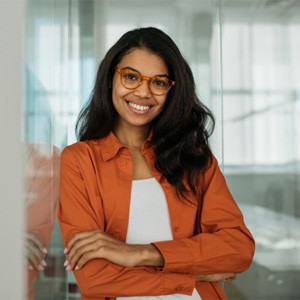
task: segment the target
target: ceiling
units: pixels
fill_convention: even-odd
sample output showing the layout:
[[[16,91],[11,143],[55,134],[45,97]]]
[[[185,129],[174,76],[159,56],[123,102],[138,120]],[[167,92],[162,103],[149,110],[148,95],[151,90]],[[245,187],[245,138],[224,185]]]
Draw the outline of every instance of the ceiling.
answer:
[[[121,11],[123,7],[125,9],[141,10],[146,11],[155,8],[159,9],[160,8],[164,9],[169,8],[171,13],[173,8],[177,6],[180,11],[185,11],[195,13],[200,13],[207,12],[214,14],[221,12],[222,16],[225,21],[230,21],[237,22],[241,21],[264,22],[279,22],[300,23],[300,0],[150,0],[93,0],[96,1],[101,1],[107,5],[117,8]]]
[[[300,0],[220,0],[221,5],[223,14],[225,19],[237,20],[247,20],[259,22],[272,22],[276,21],[283,22],[285,21],[290,23],[295,22],[300,22]]]

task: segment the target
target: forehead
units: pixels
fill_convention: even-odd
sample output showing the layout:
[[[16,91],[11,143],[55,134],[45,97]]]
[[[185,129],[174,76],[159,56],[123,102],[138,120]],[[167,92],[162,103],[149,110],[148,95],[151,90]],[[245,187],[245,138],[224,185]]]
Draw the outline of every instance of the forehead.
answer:
[[[118,65],[123,68],[126,67],[130,67],[136,69],[144,75],[153,76],[159,74],[168,74],[168,69],[166,64],[164,60],[158,55],[145,49],[134,49],[125,55],[123,57]]]

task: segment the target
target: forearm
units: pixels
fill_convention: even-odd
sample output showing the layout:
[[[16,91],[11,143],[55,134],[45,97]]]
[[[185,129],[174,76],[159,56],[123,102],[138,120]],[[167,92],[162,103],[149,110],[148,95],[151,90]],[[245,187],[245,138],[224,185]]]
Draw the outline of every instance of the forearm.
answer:
[[[221,232],[214,234],[202,233],[190,238],[180,239],[169,241],[156,242],[155,245],[163,255],[164,259],[164,272],[190,272],[196,274],[201,274],[205,275],[209,274],[228,273],[239,273],[245,271],[250,265],[252,261],[254,250],[254,243],[251,238],[235,229],[228,229],[222,234]]]
[[[79,270],[73,271],[83,295],[91,297],[107,297],[130,296],[155,296],[173,294],[183,294],[190,295],[195,287],[195,279],[193,275],[189,274],[170,273],[166,274],[155,268],[149,267],[138,267],[128,268],[119,266],[102,259],[95,259]]]
[[[150,244],[146,245],[131,245],[134,247],[135,251],[135,257],[136,261],[135,266],[144,266],[163,267],[164,265],[164,259],[161,253],[154,245]]]
[[[136,266],[148,266],[163,267],[164,265],[164,261],[163,257],[161,253],[154,245],[150,244],[151,245],[133,245],[134,248],[136,252]],[[205,275],[195,274],[195,279],[196,281],[200,281],[215,282],[224,281],[224,282],[233,280],[237,277],[235,273],[219,273],[217,274],[213,274]]]
[[[154,245],[150,244],[151,245],[134,245],[135,248],[137,253],[136,258],[136,266],[148,266],[163,267],[164,265],[164,260],[162,255],[160,252]],[[236,274],[234,273],[218,273],[216,274],[202,275],[198,274],[192,275],[194,276],[196,281],[216,282],[225,281],[223,282],[231,281],[236,279]]]

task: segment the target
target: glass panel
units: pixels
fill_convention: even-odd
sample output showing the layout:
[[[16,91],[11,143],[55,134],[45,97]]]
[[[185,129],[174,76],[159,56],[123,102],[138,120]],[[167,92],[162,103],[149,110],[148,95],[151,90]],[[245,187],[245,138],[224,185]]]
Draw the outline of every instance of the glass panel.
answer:
[[[253,265],[249,271],[239,276],[237,281],[225,286],[230,299],[299,299],[300,246],[299,147],[299,77],[299,60],[300,46],[298,37],[300,33],[299,17],[300,7],[298,1],[267,1],[263,3],[258,1],[234,1],[222,1],[223,16],[222,37],[224,120],[223,128],[224,134],[224,168],[227,180],[235,199],[239,202],[247,223],[255,238],[257,247]]]
[[[27,289],[27,299],[65,299],[66,291],[66,275],[63,265],[64,261],[63,248],[56,218],[56,209],[58,201],[59,183],[59,163],[60,151],[66,143],[67,132],[66,111],[68,92],[68,79],[67,75],[68,67],[68,0],[56,1],[50,0],[38,1],[30,0],[27,2],[26,21],[24,66],[25,74],[25,96],[23,108],[24,131],[24,193],[25,215],[25,230]]]
[[[224,168],[229,186],[244,212],[245,218],[257,242],[257,250],[252,268],[232,283],[224,285],[230,299],[296,299],[300,297],[299,288],[296,284],[300,268],[299,243],[300,192],[299,187],[300,125],[299,119],[300,105],[299,59],[300,48],[299,3],[295,1],[192,1],[138,1],[48,0],[40,1],[28,0],[25,47],[26,95],[24,110],[24,129],[25,203],[27,215],[27,230],[26,237],[30,244],[39,238],[48,251],[45,270],[39,272],[27,270],[30,296],[35,285],[35,299],[79,299],[80,294],[72,272],[65,272],[63,248],[56,220],[57,191],[59,154],[63,147],[76,141],[74,128],[79,109],[89,97],[98,64],[109,47],[126,31],[137,26],[156,26],[166,31],[176,42],[192,68],[200,97],[215,113],[217,124],[212,141],[213,150]],[[220,28],[220,8],[224,22]]]

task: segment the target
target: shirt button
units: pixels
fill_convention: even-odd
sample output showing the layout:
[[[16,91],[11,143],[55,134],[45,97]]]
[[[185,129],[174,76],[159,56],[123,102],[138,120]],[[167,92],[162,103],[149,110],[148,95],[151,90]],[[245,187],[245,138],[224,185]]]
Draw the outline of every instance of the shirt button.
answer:
[[[180,227],[178,226],[179,227],[175,227],[175,232],[179,232],[180,231]]]

